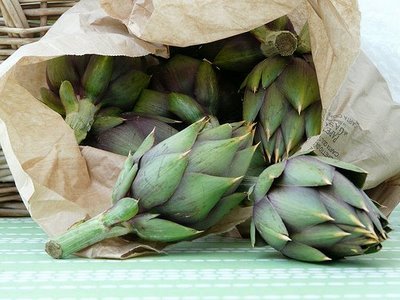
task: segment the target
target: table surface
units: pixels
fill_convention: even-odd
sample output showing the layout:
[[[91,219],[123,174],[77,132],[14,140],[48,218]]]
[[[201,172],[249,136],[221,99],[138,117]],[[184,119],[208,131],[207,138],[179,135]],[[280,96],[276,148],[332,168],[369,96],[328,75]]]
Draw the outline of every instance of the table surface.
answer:
[[[0,218],[0,299],[168,299],[207,300],[222,299],[363,299],[400,299],[400,208],[390,218],[394,230],[379,253],[351,258],[327,264],[309,264],[286,259],[269,247],[257,248],[250,248],[247,241],[218,237],[208,237],[201,241],[187,242],[178,244],[169,249],[168,255],[148,256],[122,261],[114,260],[73,258],[62,260],[53,260],[44,251],[44,244],[47,238],[43,231],[29,218]]]

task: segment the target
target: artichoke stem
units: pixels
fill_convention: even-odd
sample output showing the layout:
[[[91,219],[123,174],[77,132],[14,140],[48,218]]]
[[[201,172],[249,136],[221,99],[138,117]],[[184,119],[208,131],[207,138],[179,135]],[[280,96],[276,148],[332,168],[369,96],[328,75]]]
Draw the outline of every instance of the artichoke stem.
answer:
[[[48,254],[54,258],[64,258],[70,255],[96,243],[109,238],[125,235],[133,231],[132,226],[126,222],[135,216],[138,212],[138,201],[132,198],[123,198],[106,211],[98,215],[87,221],[77,224],[60,236],[47,242],[45,249]]]
[[[278,54],[282,56],[288,56],[292,55],[295,51],[297,47],[297,39],[295,35],[289,31],[276,31],[268,29],[266,26],[261,26],[251,31],[254,36],[261,42],[261,50],[265,56],[270,57]]]

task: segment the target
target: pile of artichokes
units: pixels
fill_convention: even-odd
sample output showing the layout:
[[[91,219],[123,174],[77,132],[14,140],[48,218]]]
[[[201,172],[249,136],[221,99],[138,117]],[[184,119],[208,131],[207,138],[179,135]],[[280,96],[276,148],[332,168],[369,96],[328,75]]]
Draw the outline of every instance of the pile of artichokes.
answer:
[[[390,230],[387,220],[376,205],[362,189],[367,173],[351,164],[298,151],[307,139],[320,133],[323,116],[317,76],[313,63],[307,24],[298,35],[287,17],[281,18],[248,32],[211,43],[183,48],[171,47],[169,60],[152,55],[136,58],[93,55],[60,57],[47,61],[47,86],[41,89],[41,101],[62,116],[74,132],[77,142],[127,156],[126,160],[112,193],[112,207],[97,216],[74,226],[62,235],[51,240],[46,245],[46,251],[55,258],[63,258],[107,238],[118,237],[163,243],[165,244],[194,239],[207,234],[238,206],[252,206],[250,233],[252,245],[266,243],[288,257],[304,261],[318,262],[379,251]]]

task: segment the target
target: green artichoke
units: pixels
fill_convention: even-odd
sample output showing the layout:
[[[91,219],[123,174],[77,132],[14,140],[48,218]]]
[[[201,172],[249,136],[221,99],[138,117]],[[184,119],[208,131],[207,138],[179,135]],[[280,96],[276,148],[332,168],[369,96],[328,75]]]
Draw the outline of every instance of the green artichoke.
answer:
[[[220,125],[211,129],[208,120],[201,119],[178,133],[154,146],[154,133],[149,135],[135,153],[128,157],[115,185],[112,197],[114,204],[109,210],[87,221],[75,226],[59,237],[46,243],[46,251],[55,258],[65,257],[101,240],[130,233],[144,240],[168,243],[195,238],[216,224],[235,207],[246,198],[247,192],[236,191],[249,166],[256,147],[252,145],[253,139],[253,131],[251,126],[242,126],[243,123]]]
[[[387,219],[379,210],[371,199],[361,190],[366,177],[366,172],[355,166],[329,158],[307,155],[298,155],[280,163],[268,167],[259,177],[252,190],[251,197],[254,202],[252,226],[251,230],[253,246],[256,240],[257,232],[265,242],[286,256],[298,260],[312,262],[319,262],[342,258],[348,256],[358,255],[376,252],[381,249],[381,242],[388,238],[387,234],[390,230]]]

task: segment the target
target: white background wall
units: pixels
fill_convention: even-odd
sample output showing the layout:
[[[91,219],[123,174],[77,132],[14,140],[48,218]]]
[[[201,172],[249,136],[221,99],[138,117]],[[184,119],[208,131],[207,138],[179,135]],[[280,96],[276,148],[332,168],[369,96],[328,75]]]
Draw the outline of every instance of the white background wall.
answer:
[[[362,15],[361,26],[361,44],[363,49],[378,68],[387,81],[393,97],[396,102],[400,103],[400,0],[359,0],[359,7]]]

